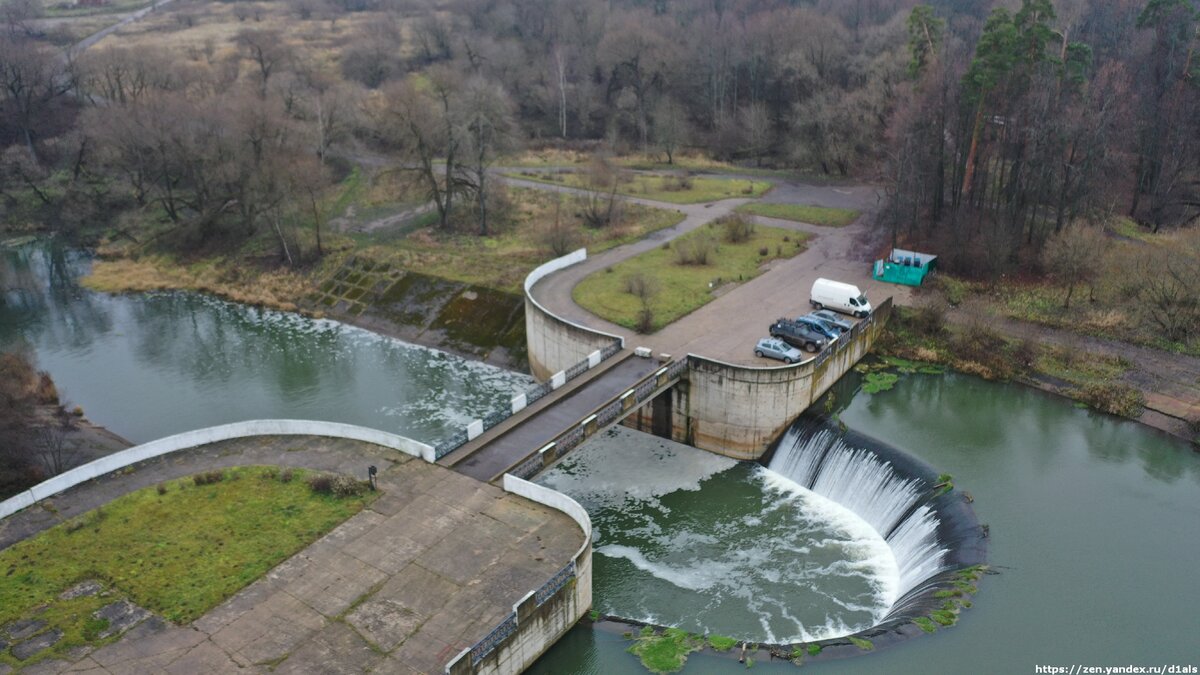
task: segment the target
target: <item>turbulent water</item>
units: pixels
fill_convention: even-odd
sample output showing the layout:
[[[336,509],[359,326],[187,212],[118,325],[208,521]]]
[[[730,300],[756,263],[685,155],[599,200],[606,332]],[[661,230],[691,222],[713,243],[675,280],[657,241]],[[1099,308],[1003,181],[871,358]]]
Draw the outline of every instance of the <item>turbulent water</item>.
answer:
[[[933,487],[920,478],[904,476],[890,463],[866,448],[853,446],[828,427],[801,422],[791,427],[781,440],[770,464],[771,469],[847,508],[867,522],[878,533],[885,538],[893,553],[899,570],[899,578],[891,602],[945,568],[945,548],[937,541],[938,519],[930,508],[922,503]]]
[[[589,442],[537,480],[544,485],[571,495],[589,511],[595,530],[594,606],[605,614],[755,641],[777,643],[812,640],[848,634],[874,624],[887,613],[899,587],[899,573],[892,552],[874,528],[842,506],[803,487],[783,475],[754,464],[736,462],[700,450],[618,427]]]

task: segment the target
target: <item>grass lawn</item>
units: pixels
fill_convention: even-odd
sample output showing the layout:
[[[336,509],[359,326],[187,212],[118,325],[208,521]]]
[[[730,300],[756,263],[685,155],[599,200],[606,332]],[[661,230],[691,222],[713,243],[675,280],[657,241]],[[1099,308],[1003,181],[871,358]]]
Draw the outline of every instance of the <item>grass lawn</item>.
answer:
[[[657,290],[650,299],[649,306],[652,313],[651,332],[656,331],[714,299],[713,290],[724,284],[741,282],[759,275],[763,264],[771,260],[791,257],[805,251],[806,234],[777,228],[758,226],[748,241],[736,244],[724,242],[721,227],[711,223],[670,243],[670,248],[657,248],[590,275],[574,288],[573,297],[576,303],[600,317],[631,329],[636,329],[642,307],[640,298],[627,291],[628,278],[639,273],[653,279]],[[677,249],[690,246],[689,241],[708,237],[717,243],[708,265],[682,265],[677,262]]]
[[[738,207],[736,211],[744,213],[832,227],[842,227],[853,223],[858,217],[860,212],[852,209],[833,208],[791,204],[771,203],[749,203]]]
[[[617,191],[621,195],[679,204],[702,203],[734,198],[758,198],[772,187],[770,182],[694,176],[687,179],[690,185],[684,186],[676,176],[637,174],[622,179]],[[582,189],[587,183],[585,175],[572,172],[546,172],[527,171],[505,174],[515,178]]]
[[[101,642],[108,621],[93,618],[93,612],[123,597],[178,624],[192,621],[362,509],[369,499],[358,497],[339,498],[314,493],[307,484],[305,471],[293,469],[290,482],[282,482],[283,471],[264,466],[226,469],[220,482],[197,486],[191,477],[164,483],[165,495],[155,487],[141,489],[0,552],[0,625],[32,616],[64,634],[60,643],[19,663],[8,651],[0,653],[0,663],[24,665],[82,644]],[[105,589],[99,594],[61,600],[60,593],[83,580],[98,580]]]

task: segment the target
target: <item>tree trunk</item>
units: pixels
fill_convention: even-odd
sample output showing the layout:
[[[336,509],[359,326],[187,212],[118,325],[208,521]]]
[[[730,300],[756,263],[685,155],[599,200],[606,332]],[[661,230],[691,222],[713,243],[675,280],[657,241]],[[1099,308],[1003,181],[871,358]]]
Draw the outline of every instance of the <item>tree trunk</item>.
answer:
[[[972,181],[974,177],[975,165],[979,142],[983,130],[984,96],[981,92],[979,103],[977,107],[968,154],[966,160],[962,185],[960,193],[970,197]]]

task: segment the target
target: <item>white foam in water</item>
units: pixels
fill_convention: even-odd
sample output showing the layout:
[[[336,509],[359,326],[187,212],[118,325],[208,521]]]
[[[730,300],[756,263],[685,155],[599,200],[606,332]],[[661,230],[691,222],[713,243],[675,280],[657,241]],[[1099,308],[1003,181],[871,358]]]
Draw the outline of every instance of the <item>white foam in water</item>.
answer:
[[[804,499],[804,511],[818,521],[827,523],[845,533],[849,542],[839,541],[844,546],[851,546],[857,553],[856,558],[837,561],[838,569],[818,569],[822,573],[842,573],[853,571],[868,576],[877,590],[879,602],[877,606],[871,608],[877,620],[884,616],[898,596],[900,573],[894,552],[883,539],[879,532],[855,513],[844,506],[818,493],[811,491],[777,471],[769,469],[763,471],[763,479],[768,488],[772,489],[789,499]],[[825,540],[812,543],[816,545],[828,545],[836,542]]]
[[[892,602],[928,578],[946,569],[944,558],[946,552],[937,539],[938,519],[927,505],[913,508],[929,488],[921,480],[901,477],[891,465],[866,449],[852,447],[823,428],[813,432],[789,430],[781,441],[770,467],[801,484],[811,485],[813,491],[848,508],[868,523],[881,535],[887,535],[887,542],[894,556],[898,574]]]
[[[711,631],[736,638],[779,643],[835,637],[867,628],[887,614],[895,598],[899,575],[894,554],[875,529],[847,509],[777,473],[625,429],[614,429],[582,446],[537,480],[542,484],[571,495],[588,509],[596,529],[596,591],[599,610],[651,623],[679,626],[694,632]],[[718,476],[736,468],[736,475]]]

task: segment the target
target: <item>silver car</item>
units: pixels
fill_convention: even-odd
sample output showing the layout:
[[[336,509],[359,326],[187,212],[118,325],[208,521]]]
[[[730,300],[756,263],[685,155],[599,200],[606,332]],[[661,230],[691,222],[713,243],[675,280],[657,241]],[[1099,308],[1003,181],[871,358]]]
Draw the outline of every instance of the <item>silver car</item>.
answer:
[[[768,337],[760,339],[755,348],[755,355],[761,358],[766,357],[784,361],[789,364],[798,362],[802,360],[804,356],[803,352],[780,339]]]

